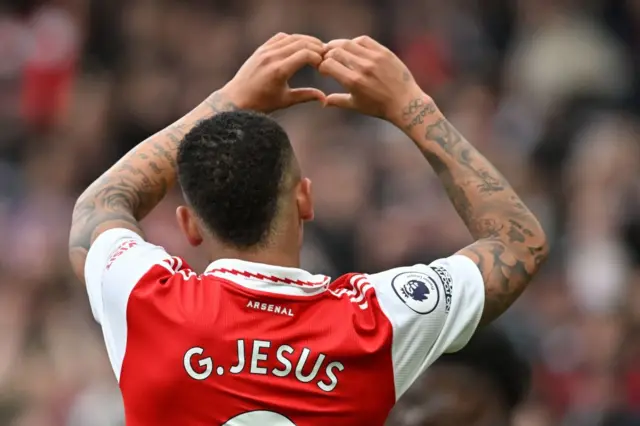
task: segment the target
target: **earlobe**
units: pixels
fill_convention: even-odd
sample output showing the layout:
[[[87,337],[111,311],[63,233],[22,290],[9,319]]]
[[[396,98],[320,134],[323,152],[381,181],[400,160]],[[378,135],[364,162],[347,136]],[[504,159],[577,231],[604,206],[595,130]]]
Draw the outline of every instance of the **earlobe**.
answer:
[[[190,245],[196,247],[202,244],[203,238],[194,214],[187,206],[179,206],[176,211],[176,218],[180,228]]]

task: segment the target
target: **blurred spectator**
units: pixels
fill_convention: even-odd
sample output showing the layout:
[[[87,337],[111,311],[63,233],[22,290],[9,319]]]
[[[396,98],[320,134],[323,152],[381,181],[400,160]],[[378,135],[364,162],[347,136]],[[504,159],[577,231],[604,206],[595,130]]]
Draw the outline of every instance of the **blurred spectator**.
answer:
[[[0,379],[0,426],[116,426],[123,420],[120,398],[97,327],[93,324],[84,290],[70,275],[66,251],[68,225],[74,199],[87,184],[126,151],[179,116],[227,80],[250,51],[276,31],[305,32],[327,39],[351,37],[365,33],[378,37],[403,56],[422,85],[477,147],[497,165],[543,222],[555,251],[546,268],[517,304],[498,322],[532,366],[532,390],[513,415],[513,426],[640,425],[640,166],[639,162],[640,61],[640,2],[635,0],[479,0],[475,2],[427,0],[208,0],[0,0]],[[309,105],[276,115],[290,134],[304,171],[314,180],[318,219],[308,228],[302,263],[311,270],[335,275],[354,270],[373,272],[401,264],[423,263],[455,251],[471,240],[428,166],[402,133],[383,122]],[[437,363],[400,403],[388,425],[468,423],[455,417],[469,415],[480,422],[483,413],[504,414],[519,391],[503,393],[494,378],[506,372],[509,350],[490,350],[481,343],[492,331],[481,332],[468,348]],[[197,269],[206,265],[180,236],[174,224],[174,211],[181,198],[177,190],[143,223],[150,239],[187,258]],[[342,88],[307,68],[293,79],[292,85],[314,85],[331,92]],[[513,384],[525,380],[524,376],[513,373]],[[455,413],[437,415],[453,405]]]
[[[396,406],[389,420],[390,424],[401,426],[443,426],[447,425],[488,426],[499,426],[511,424],[515,409],[525,398],[529,390],[531,372],[526,360],[519,355],[505,334],[494,328],[485,328],[475,334],[465,348],[456,353],[444,355],[429,368],[423,378],[412,387]],[[526,422],[529,415],[523,414],[519,423]]]

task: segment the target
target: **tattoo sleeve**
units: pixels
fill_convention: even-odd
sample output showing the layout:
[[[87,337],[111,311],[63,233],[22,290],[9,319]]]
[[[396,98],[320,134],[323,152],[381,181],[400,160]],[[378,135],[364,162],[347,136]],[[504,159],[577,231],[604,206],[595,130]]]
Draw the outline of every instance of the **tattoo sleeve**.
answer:
[[[458,253],[470,257],[478,266],[484,278],[486,296],[482,323],[487,323],[501,315],[521,294],[548,254],[548,248],[544,232],[534,215],[528,209],[497,169],[464,138],[439,111],[430,98],[416,98],[403,109],[401,116],[404,121],[404,129],[421,150],[439,177],[453,205],[476,241]]]
[[[109,229],[118,227],[130,229],[142,235],[142,231],[138,223],[159,203],[176,181],[176,156],[179,143],[188,131],[199,121],[220,112],[239,109],[220,92],[216,92],[182,119],[144,141],[128,153],[84,191],[77,201],[73,213],[69,246],[70,259],[75,273],[82,281],[84,276],[84,265],[89,248],[95,239],[103,232]]]

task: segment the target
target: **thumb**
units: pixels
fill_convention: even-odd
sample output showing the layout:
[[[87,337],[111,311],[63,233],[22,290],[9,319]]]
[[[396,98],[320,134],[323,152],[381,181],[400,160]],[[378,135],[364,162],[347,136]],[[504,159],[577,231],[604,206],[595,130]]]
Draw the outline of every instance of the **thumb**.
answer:
[[[337,94],[331,94],[327,97],[325,102],[325,106],[331,106],[348,109],[353,109],[355,108],[352,95],[347,93],[339,93]]]
[[[314,101],[326,102],[326,96],[323,92],[318,89],[312,88],[296,88],[289,91],[287,95],[287,104],[291,106],[296,104]]]

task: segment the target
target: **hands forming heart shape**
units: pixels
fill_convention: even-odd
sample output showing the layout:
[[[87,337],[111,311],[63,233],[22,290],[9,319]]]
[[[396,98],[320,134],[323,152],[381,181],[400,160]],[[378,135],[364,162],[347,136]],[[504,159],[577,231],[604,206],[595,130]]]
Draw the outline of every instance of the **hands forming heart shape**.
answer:
[[[325,43],[314,37],[306,35],[278,33],[252,54],[222,91],[240,107],[267,113],[303,102],[320,101],[325,106],[332,106],[356,110],[364,114],[386,119],[397,124],[402,115],[402,108],[413,99],[422,98],[426,96],[418,86],[405,64],[391,51],[369,37],[363,36],[351,40],[339,39]],[[327,95],[315,88],[290,88],[288,80],[305,65],[312,65],[323,75],[335,78],[348,92]]]

